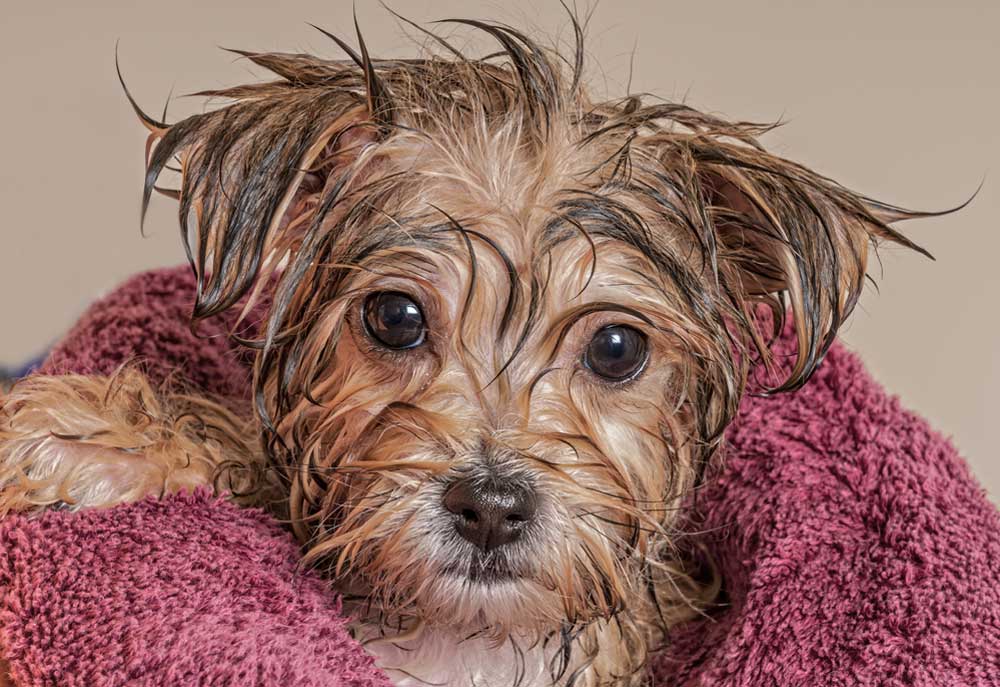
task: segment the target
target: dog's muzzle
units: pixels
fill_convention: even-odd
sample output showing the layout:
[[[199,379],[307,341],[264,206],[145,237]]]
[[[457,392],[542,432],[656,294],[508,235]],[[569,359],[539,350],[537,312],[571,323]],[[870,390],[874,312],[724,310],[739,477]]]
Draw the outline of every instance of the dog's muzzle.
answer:
[[[487,553],[516,541],[533,522],[537,511],[537,498],[534,490],[527,486],[498,478],[480,479],[468,477],[457,480],[449,487],[443,496],[443,504],[452,517],[457,532],[481,551]]]

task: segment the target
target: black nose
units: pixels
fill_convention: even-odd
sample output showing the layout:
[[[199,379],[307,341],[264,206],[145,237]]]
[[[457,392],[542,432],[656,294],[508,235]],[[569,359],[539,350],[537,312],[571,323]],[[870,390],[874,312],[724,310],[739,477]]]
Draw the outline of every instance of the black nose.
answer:
[[[462,479],[453,484],[445,494],[443,501],[448,511],[453,514],[457,530],[461,536],[485,552],[515,541],[527,527],[536,514],[536,498],[533,491],[525,487],[496,480],[484,480]]]

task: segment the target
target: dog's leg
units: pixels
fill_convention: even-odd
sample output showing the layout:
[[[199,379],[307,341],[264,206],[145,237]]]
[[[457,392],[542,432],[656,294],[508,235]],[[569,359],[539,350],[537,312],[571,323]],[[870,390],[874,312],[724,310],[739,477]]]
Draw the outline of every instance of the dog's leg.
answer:
[[[248,423],[211,400],[180,394],[156,392],[141,373],[127,367],[112,377],[82,376],[34,376],[17,383],[6,395],[0,394],[0,516],[11,511],[34,511],[55,507],[76,509],[107,506],[209,485],[240,492],[253,482],[261,463],[255,456],[254,443]]]

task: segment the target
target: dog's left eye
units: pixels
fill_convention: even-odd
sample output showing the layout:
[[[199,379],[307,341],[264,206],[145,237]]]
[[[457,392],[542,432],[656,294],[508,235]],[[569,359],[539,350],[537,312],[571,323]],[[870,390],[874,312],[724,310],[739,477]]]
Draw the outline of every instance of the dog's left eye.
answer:
[[[586,367],[602,378],[612,381],[624,381],[637,375],[643,368],[648,358],[648,345],[645,335],[633,328],[625,325],[610,325],[597,331],[584,352],[583,361]]]
[[[415,348],[424,342],[426,335],[426,328],[423,314],[418,304],[407,295],[397,292],[380,292],[369,295],[365,302],[363,316],[367,332],[371,338],[386,348],[399,350]]]

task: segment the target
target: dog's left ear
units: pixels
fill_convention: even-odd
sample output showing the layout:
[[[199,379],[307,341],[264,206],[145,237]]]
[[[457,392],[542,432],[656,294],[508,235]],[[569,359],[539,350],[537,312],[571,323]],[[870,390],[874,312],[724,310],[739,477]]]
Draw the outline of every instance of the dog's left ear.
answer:
[[[280,80],[195,94],[232,101],[220,109],[189,117],[170,126],[137,111],[149,131],[143,210],[144,215],[154,189],[178,199],[182,239],[198,283],[193,320],[209,317],[232,307],[271,275],[279,273],[310,239],[322,233],[317,225],[333,225],[346,195],[363,179],[377,143],[389,131],[391,114],[385,92],[363,47],[361,56],[343,44],[352,61],[328,61],[310,56],[267,53],[239,53],[279,76]],[[180,172],[180,188],[165,190],[156,185],[165,168]]]
[[[696,139],[688,145],[695,181],[707,221],[712,228],[719,273],[752,329],[758,325],[752,310],[761,302],[768,303],[781,321],[786,310],[793,320],[798,348],[793,368],[775,390],[795,389],[806,381],[834,341],[836,333],[855,306],[864,286],[870,248],[885,240],[930,255],[890,226],[890,222],[926,215],[886,205],[860,195],[804,167],[773,155],[758,147],[723,143],[716,140]],[[758,353],[767,361],[771,352],[758,331],[750,332]]]

